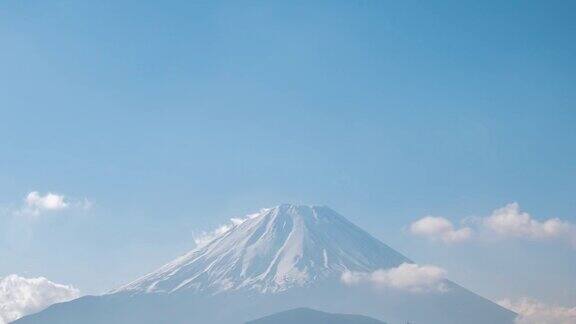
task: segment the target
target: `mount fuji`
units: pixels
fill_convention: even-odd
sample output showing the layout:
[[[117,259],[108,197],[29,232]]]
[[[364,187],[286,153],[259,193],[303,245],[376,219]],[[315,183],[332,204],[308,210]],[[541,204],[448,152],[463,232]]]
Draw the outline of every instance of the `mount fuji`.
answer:
[[[376,269],[393,267],[409,260],[366,233],[329,208],[282,205],[275,208],[266,209],[242,221],[237,221],[237,226],[203,246],[166,265],[158,270],[114,292],[147,292],[172,293],[181,290],[190,290],[198,292],[215,294],[233,290],[252,290],[264,293],[277,293],[296,287],[308,286],[316,282],[339,277],[346,271],[372,271]]]
[[[368,274],[414,263],[407,258],[373,237],[328,207],[285,205],[265,209],[244,219],[235,219],[234,224],[195,249],[151,273],[101,296],[86,296],[70,302],[55,305],[39,313],[25,317],[15,322],[19,324],[36,323],[220,323],[238,324],[290,309],[305,307],[336,313],[362,314],[392,324],[409,322],[439,324],[474,323],[513,323],[516,314],[445,279],[440,279],[442,290],[408,291],[392,287],[378,288],[370,284],[346,285],[342,281],[344,274]]]

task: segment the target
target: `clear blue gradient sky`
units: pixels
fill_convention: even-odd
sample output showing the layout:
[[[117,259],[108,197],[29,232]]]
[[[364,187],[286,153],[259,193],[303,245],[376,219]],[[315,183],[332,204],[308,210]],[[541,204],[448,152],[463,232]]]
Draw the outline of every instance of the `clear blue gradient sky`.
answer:
[[[448,246],[412,237],[405,230],[410,222],[429,214],[457,220],[472,216],[484,216],[512,201],[538,219],[556,217],[576,223],[576,1],[289,1],[142,1],[4,0],[0,4],[0,275],[45,276],[54,281],[73,284],[87,293],[100,293],[139,276],[193,247],[193,235],[241,215],[284,202],[328,205],[415,261],[443,266],[453,280],[491,299],[526,296],[572,306],[576,298],[576,249],[556,242],[503,241],[498,243],[478,242]],[[95,204],[88,212],[73,210],[47,215],[33,224],[21,224],[13,215],[28,191],[56,192],[75,199],[87,198]]]

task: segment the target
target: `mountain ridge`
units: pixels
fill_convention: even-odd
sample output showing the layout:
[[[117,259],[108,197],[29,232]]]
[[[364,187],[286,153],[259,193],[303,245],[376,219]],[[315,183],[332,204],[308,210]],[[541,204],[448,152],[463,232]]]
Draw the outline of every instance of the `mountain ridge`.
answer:
[[[366,316],[351,314],[346,314],[328,313],[303,307],[280,312],[247,322],[244,324],[324,324],[386,324],[386,323]]]

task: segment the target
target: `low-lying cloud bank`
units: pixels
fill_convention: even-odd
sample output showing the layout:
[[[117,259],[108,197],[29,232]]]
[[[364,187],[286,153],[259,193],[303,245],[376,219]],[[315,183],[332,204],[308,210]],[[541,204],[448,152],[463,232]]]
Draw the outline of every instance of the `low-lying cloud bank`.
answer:
[[[78,298],[80,294],[79,290],[71,286],[54,283],[43,277],[35,278],[25,278],[15,275],[10,275],[0,279],[0,324],[5,324],[27,315],[40,311],[55,303],[69,301]]]
[[[506,205],[493,211],[491,215],[477,219],[468,226],[463,226],[457,229],[450,220],[442,217],[426,216],[412,223],[409,227],[409,232],[414,235],[424,237],[436,241],[441,241],[447,243],[458,243],[481,237],[492,239],[522,239],[535,241],[538,240],[555,240],[570,244],[576,248],[576,225],[569,222],[554,218],[542,220],[536,220],[529,214],[521,210],[519,204],[514,202]]]
[[[508,299],[501,300],[498,303],[502,306],[511,310],[519,314],[516,320],[516,324],[572,324],[576,323],[576,307],[566,307],[554,305],[548,305],[536,300],[527,298],[522,298],[515,301]]]
[[[373,272],[353,272],[347,271],[341,276],[341,280],[344,284],[352,286],[353,285],[367,284],[379,288],[391,288],[416,293],[436,291],[442,292],[447,290],[443,282],[446,272],[444,269],[429,265],[425,265],[421,266],[416,264],[408,263],[404,263],[394,268],[376,270]]]

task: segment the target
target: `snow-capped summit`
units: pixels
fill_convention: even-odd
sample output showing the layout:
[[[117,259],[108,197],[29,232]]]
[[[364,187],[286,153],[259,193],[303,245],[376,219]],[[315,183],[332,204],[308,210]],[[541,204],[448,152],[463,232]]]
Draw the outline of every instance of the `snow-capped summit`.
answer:
[[[344,271],[373,271],[377,269],[393,267],[409,260],[362,230],[328,207],[284,204],[273,208],[265,209],[241,221],[236,221],[234,226],[222,232],[216,237],[181,257],[153,272],[113,292],[152,293],[168,293],[184,290],[191,290],[212,294],[232,290],[252,290],[269,293],[278,292],[297,286],[306,286],[322,280],[338,279]]]

